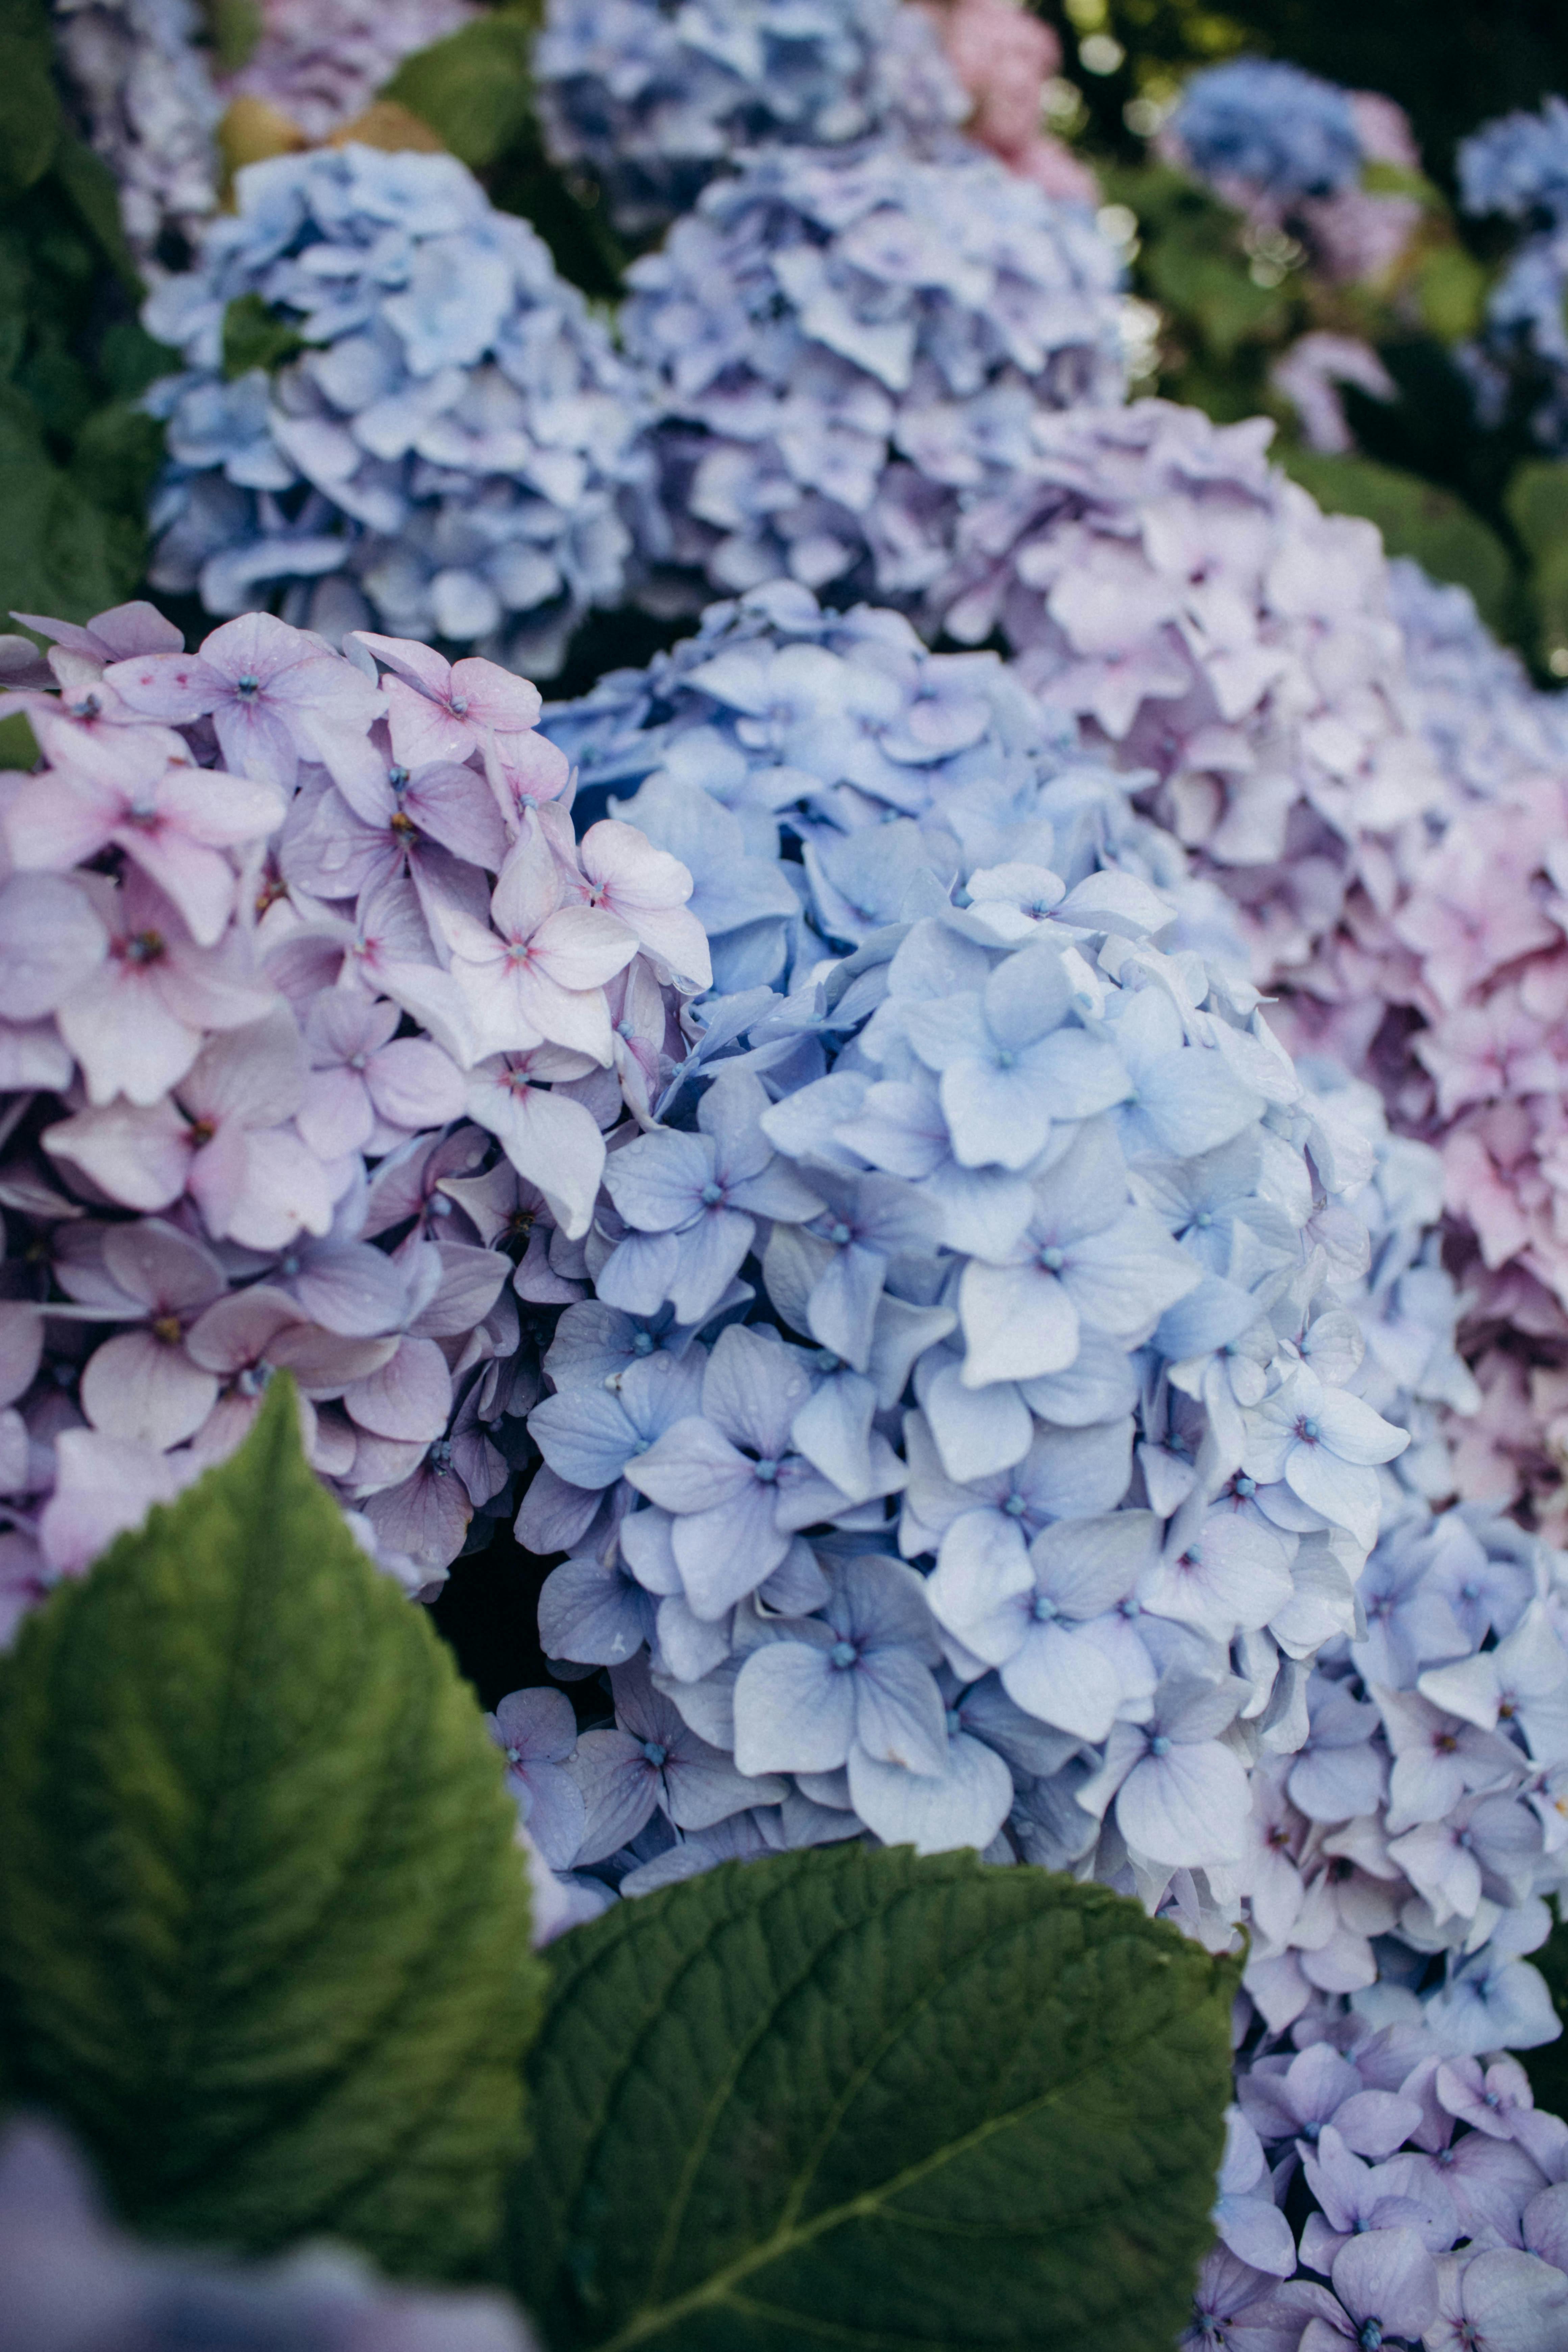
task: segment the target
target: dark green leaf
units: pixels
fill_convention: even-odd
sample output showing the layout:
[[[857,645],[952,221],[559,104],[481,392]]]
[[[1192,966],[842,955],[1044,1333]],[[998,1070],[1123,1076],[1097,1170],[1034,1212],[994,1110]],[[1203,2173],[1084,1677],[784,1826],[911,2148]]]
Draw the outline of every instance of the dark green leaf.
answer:
[[[500,9],[479,17],[448,37],[406,58],[378,95],[401,103],[433,129],[450,151],[475,170],[493,163],[531,123],[534,101],[530,67],[534,17],[533,10]]]
[[[1500,539],[1458,497],[1413,474],[1357,456],[1332,456],[1288,448],[1280,452],[1281,465],[1327,511],[1361,516],[1377,525],[1389,555],[1414,557],[1434,579],[1461,583],[1470,591],[1484,619],[1497,630],[1509,627],[1515,584],[1514,568]]]
[[[283,318],[258,293],[249,293],[231,300],[225,310],[222,331],[222,367],[225,379],[232,381],[258,367],[269,373],[300,354],[308,346],[295,325]]]
[[[814,2342],[871,2351],[1093,2345],[1096,2352],[1149,2352],[1173,2340],[1205,2244],[1230,2081],[1228,2019],[1237,1972],[1110,1891],[1026,1868],[986,1869],[971,1854],[930,1859],[854,1845],[731,1866],[615,1909],[553,1947],[552,2001],[529,2067],[535,2145],[511,2200],[512,2281],[554,2351],[793,2352]]]
[[[1541,559],[1568,542],[1568,463],[1539,459],[1518,466],[1510,478],[1504,500],[1508,515],[1532,557]]]
[[[204,0],[204,10],[219,69],[226,74],[237,71],[253,55],[263,29],[263,14],[259,0]]]
[[[1529,1957],[1545,1979],[1557,2016],[1566,2030],[1558,2040],[1522,2053],[1537,2106],[1554,2114],[1568,2114],[1568,1927],[1561,1919],[1560,1899],[1553,1906],[1559,1916],[1546,1944]]]
[[[53,159],[54,174],[131,296],[139,299],[142,290],[140,277],[121,224],[117,183],[106,163],[82,142],[68,136],[60,140]]]
[[[450,2275],[485,2260],[493,2242],[502,2177],[520,2143],[520,2063],[543,1972],[528,1946],[528,1900],[499,1761],[472,1697],[425,1615],[370,1566],[302,1458],[289,1384],[278,1381],[243,1451],[115,1546],[84,1582],[62,1587],[27,1622],[0,1673],[0,2036],[14,2094],[59,2112],[81,2133],[125,2212],[152,2231],[262,2250],[323,2231],[359,2243],[393,2268]]]
[[[37,764],[39,755],[36,739],[25,715],[18,713],[0,721],[0,769],[29,771]]]
[[[34,412],[12,391],[0,394],[0,611],[30,610],[79,622],[132,594],[142,572],[145,533],[140,521],[97,506],[47,456]]]
[[[0,29],[0,196],[13,195],[33,185],[48,168],[61,133],[61,112],[50,75],[47,40],[31,32]]]

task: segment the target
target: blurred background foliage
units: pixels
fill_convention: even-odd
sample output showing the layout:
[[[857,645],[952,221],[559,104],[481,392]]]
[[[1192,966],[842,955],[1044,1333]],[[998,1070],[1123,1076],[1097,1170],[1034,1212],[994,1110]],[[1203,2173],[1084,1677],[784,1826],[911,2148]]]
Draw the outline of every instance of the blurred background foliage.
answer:
[[[1458,209],[1458,143],[1482,122],[1568,88],[1568,15],[1550,0],[1369,0],[1354,10],[1326,10],[1305,0],[1246,0],[1219,11],[1194,0],[1029,0],[1061,41],[1062,68],[1046,88],[1044,122],[1099,174],[1102,224],[1124,249],[1131,289],[1133,389],[1197,404],[1219,420],[1270,414],[1280,461],[1325,507],[1368,516],[1391,549],[1470,589],[1488,624],[1521,651],[1542,683],[1568,678],[1568,465],[1532,429],[1541,388],[1523,368],[1484,417],[1464,360],[1520,229]],[[82,616],[132,591],[143,562],[145,503],[159,456],[159,429],[135,405],[162,356],[135,322],[140,287],[118,226],[110,175],[79,138],[51,61],[47,0],[0,0],[0,494],[8,524],[0,545],[3,604]],[[1381,92],[1409,116],[1419,161],[1367,164],[1363,188],[1407,199],[1416,223],[1394,262],[1370,279],[1331,276],[1290,223],[1248,220],[1183,167],[1165,132],[1184,84],[1195,71],[1243,54],[1288,59],[1351,89]],[[628,255],[591,179],[553,166],[541,133],[530,57],[545,0],[502,0],[478,21],[404,61],[369,113],[342,133],[385,145],[444,144],[478,173],[496,203],[533,221],[563,272],[597,302],[614,301]],[[1335,386],[1342,446],[1326,447],[1279,380],[1279,364],[1310,336],[1340,339],[1374,355],[1383,381]],[[227,169],[304,142],[271,110],[240,100],[219,131]],[[259,0],[203,0],[214,66],[241,63],[260,26]]]

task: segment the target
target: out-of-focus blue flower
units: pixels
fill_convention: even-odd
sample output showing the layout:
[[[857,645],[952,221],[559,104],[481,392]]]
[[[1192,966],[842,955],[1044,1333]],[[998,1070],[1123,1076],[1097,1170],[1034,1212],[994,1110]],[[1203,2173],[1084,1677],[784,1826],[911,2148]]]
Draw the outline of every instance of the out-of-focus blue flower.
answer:
[[[616,226],[630,235],[646,236],[690,208],[711,178],[742,152],[762,146],[832,147],[885,130],[928,135],[962,121],[970,107],[923,13],[892,0],[689,0],[677,9],[654,0],[552,0],[533,61],[551,150],[562,164],[592,170],[605,191]]]
[[[1229,183],[1279,201],[1332,194],[1354,182],[1363,162],[1362,144],[1348,92],[1287,62],[1243,58],[1194,76],[1170,126],[1199,175],[1222,186]]]
[[[211,611],[236,614],[284,589],[289,614],[334,635],[367,624],[397,635],[479,645],[514,667],[548,676],[585,610],[620,602],[630,540],[619,501],[644,467],[636,442],[643,416],[631,375],[526,224],[493,211],[475,180],[453,157],[350,147],[260,163],[238,175],[238,213],[216,223],[204,240],[196,270],[157,289],[147,310],[151,330],[183,351],[187,371],[155,386],[150,403],[167,421],[171,467],[155,501],[153,579],[165,589],[197,590]],[[223,379],[223,331],[229,304],[258,298],[309,347],[278,372]]]
[[[1119,401],[1123,386],[1119,258],[1085,207],[1056,202],[977,150],[922,161],[901,144],[869,142],[838,156],[794,149],[762,154],[711,187],[658,251],[633,264],[622,331],[658,405],[658,498],[645,514],[643,555],[662,600],[696,580],[732,593],[785,574],[813,588],[845,583],[895,601],[916,598],[942,567],[959,505],[1028,464],[1030,420],[1037,407]]]
[[[1460,354],[1470,373],[1479,412],[1486,421],[1500,422],[1512,399],[1525,401],[1538,439],[1552,450],[1568,446],[1568,334],[1563,309],[1568,282],[1568,100],[1549,95],[1538,114],[1518,111],[1489,123],[1459,145],[1458,163],[1463,205],[1472,214],[1500,214],[1526,224],[1530,231],[1489,292],[1483,336]]]
[[[1519,110],[1491,121],[1459,143],[1457,161],[1464,208],[1474,214],[1499,213],[1520,220],[1542,212],[1558,221],[1568,220],[1568,100],[1549,95],[1537,114]]]
[[[196,237],[217,206],[219,167],[216,133],[222,105],[213,85],[200,11],[192,0],[59,0],[52,14],[60,62],[90,144],[114,174],[124,232],[142,268],[156,273],[166,259],[159,240]]]

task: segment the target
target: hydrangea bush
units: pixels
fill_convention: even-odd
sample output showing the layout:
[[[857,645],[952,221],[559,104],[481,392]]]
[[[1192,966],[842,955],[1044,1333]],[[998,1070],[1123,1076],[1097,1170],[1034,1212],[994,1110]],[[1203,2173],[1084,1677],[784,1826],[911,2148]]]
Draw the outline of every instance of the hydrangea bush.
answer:
[[[540,1240],[521,1272],[508,1251],[542,1208],[564,1238],[587,1232],[611,1129],[647,1110],[680,980],[704,985],[710,964],[683,869],[618,821],[573,835],[565,760],[534,731],[536,689],[492,666],[376,635],[348,659],[270,615],[237,618],[191,655],[151,606],[129,605],[82,628],[37,622],[54,641],[43,682],[9,698],[27,715],[47,764],[0,786],[0,999],[7,1257],[0,1313],[7,1607],[86,1564],[111,1536],[238,1443],[276,1367],[299,1382],[311,1462],[412,1590],[438,1584],[476,1515],[503,1512],[538,1377],[520,1339],[520,1311],[534,1286],[554,1297]]]
[[[147,309],[148,326],[186,361],[152,396],[166,422],[171,467],[153,505],[155,586],[199,593],[209,612],[233,614],[283,593],[287,616],[341,632],[374,622],[396,633],[481,646],[513,668],[552,673],[575,625],[592,606],[619,604],[630,540],[621,503],[646,468],[637,443],[644,408],[633,380],[579,294],[558,277],[542,243],[523,222],[493,210],[476,181],[453,157],[349,147],[253,164],[237,176],[237,213],[213,226],[195,270],[161,287]],[[259,305],[293,357],[233,373],[233,305]]]
[[[874,589],[880,601],[910,603],[945,566],[960,509],[1012,479],[1030,457],[1030,420],[1041,410],[1119,400],[1123,387],[1118,257],[1083,207],[1056,202],[977,151],[920,161],[900,144],[881,142],[837,156],[789,149],[765,154],[710,186],[658,251],[633,264],[622,333],[655,403],[658,499],[647,516],[643,557],[655,574],[647,592],[679,611],[703,602],[704,584],[730,593],[782,574],[843,597]]]
[[[967,103],[922,13],[896,0],[692,0],[677,9],[655,0],[551,0],[534,60],[547,135],[559,163],[594,174],[603,188],[617,227],[633,237],[653,234],[692,207],[707,184],[742,152],[760,147],[835,148],[882,131],[927,140],[963,118]]]

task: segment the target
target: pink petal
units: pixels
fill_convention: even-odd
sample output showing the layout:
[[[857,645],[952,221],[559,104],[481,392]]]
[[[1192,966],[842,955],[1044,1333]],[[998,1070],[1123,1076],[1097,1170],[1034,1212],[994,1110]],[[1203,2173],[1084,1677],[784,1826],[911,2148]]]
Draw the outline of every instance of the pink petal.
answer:
[[[187,1335],[186,1349],[195,1364],[228,1378],[261,1361],[279,1332],[303,1320],[300,1307],[284,1293],[263,1284],[226,1295],[207,1309]]]
[[[451,1410],[450,1380],[446,1362],[434,1340],[405,1336],[394,1358],[377,1372],[344,1390],[343,1402],[353,1421],[374,1434],[399,1439],[432,1441],[442,1434]]]
[[[104,671],[104,682],[133,710],[174,726],[187,724],[213,711],[229,691],[227,680],[198,655],[169,654],[141,656],[110,664]]]
[[[173,1103],[165,1101],[146,1108],[121,1103],[87,1109],[47,1129],[41,1139],[46,1151],[77,1168],[105,1197],[129,1208],[153,1212],[169,1206],[184,1193],[191,1154],[190,1129]]]
[[[165,1451],[194,1435],[205,1421],[218,1397],[216,1377],[194,1364],[180,1345],[163,1342],[150,1332],[140,1330],[114,1335],[96,1350],[82,1373],[79,1392],[82,1407],[93,1427],[108,1436]]]
[[[42,1358],[43,1322],[37,1307],[27,1302],[0,1300],[0,1407],[8,1406],[29,1389]]]
[[[412,1130],[444,1125],[462,1115],[467,1094],[463,1076],[450,1058],[434,1045],[416,1039],[402,1039],[387,1045],[371,1057],[364,1073],[364,1082],[378,1116],[394,1126]]]
[[[15,875],[0,884],[0,1003],[11,1021],[28,1022],[50,1013],[101,963],[109,947],[106,930],[80,889],[70,880],[36,872],[25,878]]]
[[[57,1485],[40,1517],[38,1531],[41,1549],[51,1568],[60,1574],[77,1573],[102,1552],[119,1533],[140,1525],[153,1503],[171,1501],[203,1466],[189,1455],[165,1455],[149,1447],[126,1443],[89,1430],[67,1430],[56,1439]]]

